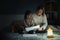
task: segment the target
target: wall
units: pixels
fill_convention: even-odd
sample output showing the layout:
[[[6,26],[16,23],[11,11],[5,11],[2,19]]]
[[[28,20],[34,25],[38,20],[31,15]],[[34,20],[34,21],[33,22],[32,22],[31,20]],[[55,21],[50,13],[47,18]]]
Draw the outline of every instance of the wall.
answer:
[[[0,15],[0,30],[1,30],[12,23],[12,21],[19,20],[23,20],[24,15]]]

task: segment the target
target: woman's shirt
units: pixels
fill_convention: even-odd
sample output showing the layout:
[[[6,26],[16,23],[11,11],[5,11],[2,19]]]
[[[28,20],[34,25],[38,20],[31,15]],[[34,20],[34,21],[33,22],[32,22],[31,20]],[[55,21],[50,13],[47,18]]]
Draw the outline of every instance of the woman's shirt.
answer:
[[[39,25],[37,24],[41,25],[39,24],[44,23],[43,27],[42,25],[43,30],[46,29],[47,25],[47,19],[46,15],[42,16],[43,15],[39,16],[35,14],[33,14],[33,19],[35,23],[35,24]]]

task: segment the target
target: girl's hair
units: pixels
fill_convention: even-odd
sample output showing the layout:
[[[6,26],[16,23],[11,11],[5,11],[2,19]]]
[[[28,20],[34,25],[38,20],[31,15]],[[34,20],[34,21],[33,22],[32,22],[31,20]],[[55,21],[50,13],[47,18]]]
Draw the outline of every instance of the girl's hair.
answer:
[[[27,19],[27,15],[29,15],[33,12],[29,10],[27,10],[24,16],[24,19]]]
[[[43,6],[38,6],[35,11],[37,13],[41,8],[43,11],[42,15],[44,16],[45,12],[45,10]]]

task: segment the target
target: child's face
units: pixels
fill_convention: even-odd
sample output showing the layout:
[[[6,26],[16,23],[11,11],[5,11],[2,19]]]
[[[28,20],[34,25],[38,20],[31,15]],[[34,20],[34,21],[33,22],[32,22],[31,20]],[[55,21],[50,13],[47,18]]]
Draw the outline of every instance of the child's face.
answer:
[[[32,13],[28,15],[27,16],[28,19],[32,18]]]

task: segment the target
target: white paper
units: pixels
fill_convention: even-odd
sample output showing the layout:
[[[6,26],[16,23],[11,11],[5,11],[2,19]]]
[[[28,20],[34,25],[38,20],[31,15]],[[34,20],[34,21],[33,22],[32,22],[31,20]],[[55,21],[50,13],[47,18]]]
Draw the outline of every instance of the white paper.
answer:
[[[38,26],[34,26],[25,28],[26,31],[30,31],[35,29],[40,28],[40,25],[36,25]]]
[[[35,37],[36,36],[37,38],[37,34],[23,34],[23,37]]]

